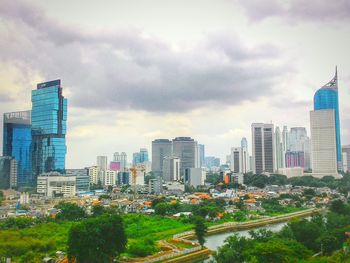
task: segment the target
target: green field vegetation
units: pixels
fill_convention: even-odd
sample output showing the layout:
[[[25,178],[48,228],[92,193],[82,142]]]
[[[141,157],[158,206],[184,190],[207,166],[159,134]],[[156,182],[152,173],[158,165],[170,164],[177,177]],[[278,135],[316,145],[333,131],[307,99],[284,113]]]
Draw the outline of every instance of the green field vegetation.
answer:
[[[0,257],[10,257],[16,262],[40,262],[42,258],[46,255],[52,256],[57,250],[66,251],[66,244],[69,230],[73,223],[73,222],[49,222],[21,229],[16,228],[5,230],[0,230]]]
[[[17,225],[3,226],[7,224],[2,222],[0,233],[0,257],[11,257],[14,262],[40,262],[45,255],[53,256],[57,250],[67,251],[66,244],[70,227],[78,222],[66,221],[60,221],[40,223],[34,224],[34,220],[23,220],[23,218],[17,221],[21,222]],[[128,246],[124,256],[145,256],[153,253],[157,251],[157,246],[156,241],[163,239],[169,238],[174,234],[189,230],[194,227],[190,224],[178,220],[157,216],[148,216],[136,214],[129,214],[123,216],[124,223],[128,239]],[[21,221],[31,221],[33,223],[24,225]]]

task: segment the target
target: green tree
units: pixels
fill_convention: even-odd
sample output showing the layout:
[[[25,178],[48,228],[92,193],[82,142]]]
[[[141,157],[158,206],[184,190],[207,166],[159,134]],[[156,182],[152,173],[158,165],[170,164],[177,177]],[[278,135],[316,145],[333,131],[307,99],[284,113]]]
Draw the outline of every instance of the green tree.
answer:
[[[62,220],[75,221],[80,220],[87,217],[85,209],[81,207],[76,204],[67,202],[62,202],[55,206],[55,208],[60,209],[60,211],[57,215],[56,218]]]
[[[288,240],[273,239],[262,243],[258,242],[251,248],[244,251],[245,259],[249,262],[270,263],[278,263],[297,262],[297,259],[302,259],[312,255],[311,251],[306,248],[301,244],[294,240]]]
[[[171,205],[167,203],[159,203],[155,206],[154,210],[155,208],[155,214],[164,216],[168,214],[169,214],[169,213],[171,209]]]
[[[338,214],[345,215],[349,214],[350,211],[348,206],[345,205],[344,202],[338,199],[336,200],[335,200],[331,203],[330,208],[331,211]]]
[[[245,251],[253,245],[253,241],[252,240],[245,237],[239,237],[236,233],[232,236],[228,237],[225,241],[224,245],[221,247],[219,247],[217,254],[214,256],[216,261],[219,263],[226,263],[241,262],[245,262],[245,258],[243,254],[244,250]]]
[[[270,240],[273,236],[273,232],[264,228],[260,228],[262,229],[254,230],[249,231],[249,233],[251,237],[254,241],[261,242],[266,242]]]
[[[5,199],[4,196],[3,192],[1,190],[0,192],[0,207],[2,205],[2,201]]]
[[[92,207],[92,215],[94,216],[98,216],[102,215],[105,211],[105,208],[101,205],[95,205],[93,206]]]
[[[203,246],[205,242],[205,235],[207,232],[207,227],[203,218],[198,216],[194,218],[195,232],[197,239],[200,245]]]
[[[67,245],[68,247],[67,253],[68,253],[69,262],[74,262],[75,259],[77,263],[107,263],[112,262],[115,257],[125,250],[127,239],[122,218],[118,215],[103,214],[102,216],[88,219],[72,226],[69,233]]]

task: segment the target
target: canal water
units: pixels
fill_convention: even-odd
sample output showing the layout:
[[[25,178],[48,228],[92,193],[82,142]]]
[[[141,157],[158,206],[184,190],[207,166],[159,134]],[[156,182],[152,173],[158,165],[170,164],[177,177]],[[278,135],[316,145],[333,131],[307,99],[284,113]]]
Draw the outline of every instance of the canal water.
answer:
[[[252,229],[243,230],[239,231],[228,232],[211,235],[205,237],[206,241],[204,245],[205,246],[211,250],[215,251],[219,248],[218,247],[223,245],[226,238],[233,235],[233,234],[237,234],[241,236],[249,237],[249,231],[251,230],[266,229],[271,231],[276,232],[280,231],[288,222],[281,222],[283,223],[278,223]]]

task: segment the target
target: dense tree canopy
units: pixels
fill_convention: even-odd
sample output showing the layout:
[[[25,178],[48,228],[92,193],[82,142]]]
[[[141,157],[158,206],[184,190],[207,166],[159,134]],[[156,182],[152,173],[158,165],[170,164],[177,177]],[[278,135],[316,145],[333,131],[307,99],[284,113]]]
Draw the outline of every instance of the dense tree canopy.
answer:
[[[67,202],[62,202],[55,206],[55,208],[60,209],[60,211],[57,215],[56,217],[57,219],[73,221],[77,221],[81,219],[86,218],[87,216],[85,209],[81,207],[76,204]]]
[[[98,263],[111,262],[120,253],[124,251],[127,243],[127,239],[122,218],[118,215],[105,214],[99,217],[92,218],[85,220],[80,223],[73,225],[69,233],[68,242],[68,255],[70,262],[74,262],[74,258],[77,263]]]

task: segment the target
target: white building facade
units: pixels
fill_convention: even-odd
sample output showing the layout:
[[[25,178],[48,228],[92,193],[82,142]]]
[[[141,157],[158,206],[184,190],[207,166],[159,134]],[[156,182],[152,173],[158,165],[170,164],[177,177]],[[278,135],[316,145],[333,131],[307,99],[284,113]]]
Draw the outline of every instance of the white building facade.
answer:
[[[336,177],[338,177],[337,166],[336,133],[335,132],[335,111],[331,109],[324,110],[310,111],[311,144],[312,158],[312,175],[316,177],[321,177],[329,175]]]

